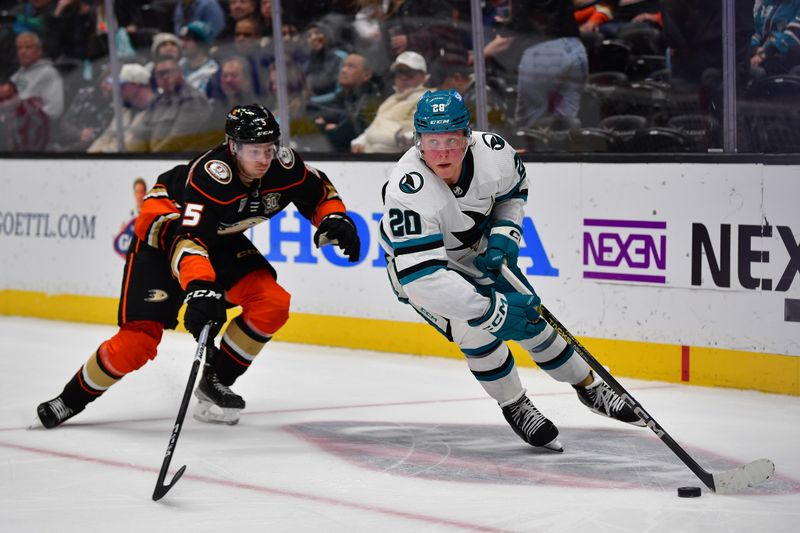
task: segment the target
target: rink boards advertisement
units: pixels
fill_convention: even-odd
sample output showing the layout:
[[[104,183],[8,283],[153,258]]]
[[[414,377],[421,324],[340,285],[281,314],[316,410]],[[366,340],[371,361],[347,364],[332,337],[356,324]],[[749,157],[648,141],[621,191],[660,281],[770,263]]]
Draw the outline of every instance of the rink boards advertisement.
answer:
[[[630,342],[639,347],[667,347],[685,358],[688,348],[769,356],[799,356],[800,347],[800,184],[795,167],[746,164],[664,164],[526,163],[530,188],[519,263],[550,310],[577,335],[601,343]],[[113,322],[126,250],[137,209],[136,179],[143,179],[149,189],[159,174],[179,162],[151,160],[10,160],[5,160],[0,201],[1,313],[61,318],[52,312],[37,312],[28,301],[34,298],[47,308],[49,298],[87,297],[80,302],[103,302],[108,324]],[[369,343],[385,341],[392,351],[403,351],[403,343],[393,336],[393,325],[424,325],[410,307],[397,302],[389,286],[378,241],[382,187],[392,167],[389,162],[325,162],[314,165],[326,171],[346,202],[363,244],[360,262],[351,265],[332,247],[314,248],[312,225],[291,207],[247,233],[279,273],[279,282],[292,293],[293,317],[314,317],[316,321],[295,321],[306,330],[343,327],[342,346],[355,337],[347,329],[376,330]],[[795,372],[790,387],[797,387],[797,359],[782,357],[776,373]],[[325,333],[325,343],[337,344],[335,334]]]

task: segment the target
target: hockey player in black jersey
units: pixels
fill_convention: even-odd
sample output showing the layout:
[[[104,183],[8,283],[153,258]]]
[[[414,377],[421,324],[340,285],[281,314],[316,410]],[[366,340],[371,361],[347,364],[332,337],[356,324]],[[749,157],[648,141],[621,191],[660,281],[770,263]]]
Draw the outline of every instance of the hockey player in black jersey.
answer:
[[[245,230],[276,215],[291,203],[317,227],[314,243],[335,242],[352,263],[359,259],[360,239],[333,184],[324,173],[305,164],[298,152],[280,145],[280,128],[272,113],[261,105],[234,106],[225,120],[226,141],[186,164],[178,165],[161,175],[147,195],[134,228],[135,235],[127,255],[118,310],[119,332],[101,344],[55,398],[38,406],[36,424],[51,429],[78,413],[124,376],[154,358],[164,329],[176,328],[179,307],[186,302],[184,325],[197,338],[206,322],[213,322],[210,338],[214,339],[226,321],[226,307],[240,306],[242,310],[227,326],[217,348],[211,348],[195,393],[199,403],[193,415],[201,421],[235,424],[246,401],[230,389],[289,316],[290,294],[277,283],[275,269],[243,234]]]

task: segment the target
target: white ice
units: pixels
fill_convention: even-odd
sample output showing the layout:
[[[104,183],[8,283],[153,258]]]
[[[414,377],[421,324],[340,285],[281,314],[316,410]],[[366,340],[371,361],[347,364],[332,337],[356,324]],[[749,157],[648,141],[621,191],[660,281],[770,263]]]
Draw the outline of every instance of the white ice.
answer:
[[[775,461],[777,475],[760,487],[737,495],[718,495],[704,488],[700,499],[677,498],[677,487],[702,484],[650,430],[621,424],[592,414],[580,404],[571,388],[534,369],[519,368],[533,402],[560,427],[564,454],[536,450],[523,443],[506,424],[496,404],[485,395],[462,361],[271,342],[234,387],[248,403],[237,426],[207,425],[187,417],[168,475],[187,464],[186,474],[160,502],[150,499],[192,363],[196,343],[187,334],[167,332],[156,360],[128,376],[80,414],[54,430],[27,430],[37,404],[55,396],[100,342],[114,333],[113,327],[7,317],[0,320],[0,532],[242,532],[505,531],[546,532],[797,532],[800,525],[800,397],[625,379],[620,380],[660,424],[708,471],[728,470],[764,456]]]

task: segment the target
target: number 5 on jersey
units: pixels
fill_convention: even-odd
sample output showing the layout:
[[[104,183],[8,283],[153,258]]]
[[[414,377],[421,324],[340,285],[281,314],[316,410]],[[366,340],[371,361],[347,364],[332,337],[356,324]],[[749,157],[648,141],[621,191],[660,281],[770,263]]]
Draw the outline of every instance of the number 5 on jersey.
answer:
[[[188,227],[194,227],[199,224],[204,206],[200,204],[187,203],[185,209],[182,221],[182,225]]]

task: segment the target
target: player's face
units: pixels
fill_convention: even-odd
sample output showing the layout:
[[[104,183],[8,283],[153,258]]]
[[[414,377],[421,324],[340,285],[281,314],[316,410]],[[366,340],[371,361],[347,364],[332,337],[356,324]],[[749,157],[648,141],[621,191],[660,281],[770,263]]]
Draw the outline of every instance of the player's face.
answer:
[[[461,132],[449,132],[445,133],[425,133],[420,136],[419,147],[424,161],[433,171],[437,175],[449,185],[454,185],[460,177],[463,161],[467,146],[468,138]]]
[[[274,143],[260,143],[258,144],[241,144],[236,154],[238,164],[242,175],[242,179],[247,185],[255,179],[262,177],[268,170],[275,155],[277,148]]]

